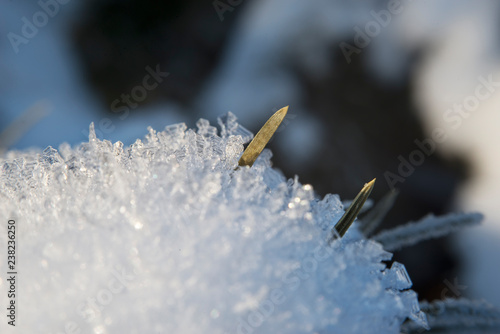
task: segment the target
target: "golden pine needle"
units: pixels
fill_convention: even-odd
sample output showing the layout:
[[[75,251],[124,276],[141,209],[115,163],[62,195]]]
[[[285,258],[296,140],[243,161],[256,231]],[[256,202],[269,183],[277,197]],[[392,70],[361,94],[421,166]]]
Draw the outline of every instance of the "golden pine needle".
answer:
[[[288,105],[287,107],[282,108],[272,115],[269,119],[259,131],[247,147],[243,153],[238,163],[240,167],[241,166],[252,166],[273,135],[276,131],[285,117],[288,110]]]
[[[343,237],[356,218],[370,194],[374,186],[376,178],[368,183],[366,183],[362,189],[355,198],[349,207],[345,212],[332,231],[332,237],[330,243],[336,236],[335,230],[341,238]]]

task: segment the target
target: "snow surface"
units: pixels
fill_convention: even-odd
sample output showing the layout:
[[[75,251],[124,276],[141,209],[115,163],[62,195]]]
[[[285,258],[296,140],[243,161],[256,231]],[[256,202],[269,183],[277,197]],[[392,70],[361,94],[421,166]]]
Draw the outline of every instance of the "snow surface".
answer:
[[[288,180],[270,165],[271,151],[265,150],[252,167],[237,168],[237,162],[251,134],[236,123],[235,115],[229,114],[220,122],[221,134],[205,120],[199,120],[197,132],[181,123],[169,126],[159,133],[151,129],[143,141],[139,140],[129,147],[96,138],[91,125],[89,141],[73,148],[67,144],[41,151],[9,151],[0,160],[0,212],[16,220],[18,227],[18,296],[19,318],[16,333],[66,333],[80,329],[82,333],[398,333],[403,320],[410,318],[426,327],[425,315],[420,310],[415,292],[409,290],[411,282],[403,265],[395,262],[389,270],[383,262],[393,256],[377,242],[364,239],[354,226],[342,239],[327,244],[331,229],[344,212],[338,195],[327,195],[323,200],[316,197],[310,185],[302,185],[297,178]],[[6,232],[1,234],[2,248],[6,248]],[[6,298],[0,298],[0,308],[6,310]],[[0,332],[6,333],[6,321],[1,321]],[[5,292],[6,281],[0,279],[0,290]],[[8,271],[2,259],[2,273]]]

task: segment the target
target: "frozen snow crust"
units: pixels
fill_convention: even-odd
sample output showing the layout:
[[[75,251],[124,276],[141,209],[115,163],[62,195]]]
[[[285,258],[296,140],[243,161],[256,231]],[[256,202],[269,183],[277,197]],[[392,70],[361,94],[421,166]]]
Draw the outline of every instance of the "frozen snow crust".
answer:
[[[16,220],[18,227],[19,317],[17,331],[21,333],[99,333],[399,333],[400,324],[408,317],[425,324],[425,317],[419,310],[417,299],[403,265],[395,262],[389,270],[382,261],[392,258],[378,243],[363,238],[354,226],[343,239],[327,244],[330,231],[344,211],[337,194],[317,199],[311,187],[286,178],[270,166],[271,153],[266,149],[252,168],[237,168],[237,162],[251,134],[236,123],[235,115],[229,114],[220,121],[221,134],[205,120],[199,120],[197,132],[181,124],[173,125],[158,133],[150,129],[144,141],[138,140],[129,147],[96,138],[91,128],[89,142],[73,148],[64,143],[57,151],[50,147],[41,152],[9,152],[1,159],[0,190],[0,212]],[[7,321],[1,321],[0,332],[4,333]],[[4,295],[6,283],[3,279],[0,289]],[[2,231],[2,245],[6,244],[6,233]],[[2,274],[8,270],[2,259]]]

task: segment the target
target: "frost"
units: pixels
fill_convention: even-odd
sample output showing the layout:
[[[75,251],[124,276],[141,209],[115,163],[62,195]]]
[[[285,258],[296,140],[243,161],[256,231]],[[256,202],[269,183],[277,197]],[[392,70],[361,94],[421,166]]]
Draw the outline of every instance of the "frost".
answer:
[[[383,231],[373,237],[373,239],[383,244],[385,248],[390,251],[394,251],[406,246],[410,246],[416,244],[420,241],[443,236],[460,229],[465,226],[474,225],[478,224],[483,219],[483,215],[478,213],[464,213],[462,214],[450,214],[439,217],[429,215],[417,222],[411,222],[401,226],[389,230]]]
[[[243,143],[249,142],[253,138],[253,134],[248,130],[242,126],[237,122],[237,117],[233,113],[229,112],[227,114],[218,118],[218,122],[221,129],[221,138],[225,138],[231,135],[237,135],[241,136]]]
[[[411,282],[403,266],[395,262],[389,270],[384,263],[393,256],[377,242],[365,239],[354,226],[342,239],[327,245],[331,228],[345,211],[337,194],[318,199],[310,185],[302,185],[297,178],[288,180],[279,172],[271,168],[271,152],[265,149],[252,168],[238,167],[237,162],[251,134],[237,123],[234,115],[230,114],[220,120],[221,134],[205,120],[198,121],[196,130],[188,129],[184,123],[172,125],[158,132],[150,128],[144,140],[138,140],[129,147],[96,138],[91,126],[89,141],[73,148],[66,144],[36,152],[8,152],[0,161],[0,212],[15,218],[19,227],[19,289],[22,300],[22,317],[18,330],[23,333],[59,333],[68,328],[77,328],[86,333],[399,333],[401,325],[409,317],[425,328],[425,315],[420,312],[416,294],[409,289]],[[2,244],[7,240],[2,232]],[[6,272],[4,261],[1,271]]]
[[[489,304],[483,301],[471,301],[464,299],[447,299],[442,301],[426,302],[422,302],[420,307],[427,315],[428,321],[434,333],[498,333],[500,330],[500,312]],[[415,323],[407,323],[404,327],[404,333],[422,333],[421,328],[418,328]]]

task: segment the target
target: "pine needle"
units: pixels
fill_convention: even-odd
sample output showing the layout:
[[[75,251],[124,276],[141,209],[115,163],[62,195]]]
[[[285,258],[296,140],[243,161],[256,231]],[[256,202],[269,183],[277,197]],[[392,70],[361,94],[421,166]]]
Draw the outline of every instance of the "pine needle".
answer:
[[[14,144],[33,127],[43,119],[50,114],[52,106],[48,100],[40,100],[26,110],[5,129],[0,134],[0,154],[9,147]]]
[[[273,135],[276,131],[285,117],[288,110],[288,105],[287,107],[282,108],[272,115],[269,119],[259,131],[254,138],[247,147],[243,153],[239,161],[239,166],[252,166]]]
[[[352,203],[338,222],[332,230],[332,237],[330,242],[334,240],[337,236],[343,237],[356,218],[359,213],[365,202],[369,196],[374,186],[376,178],[368,183],[366,183],[362,189],[355,198]]]

